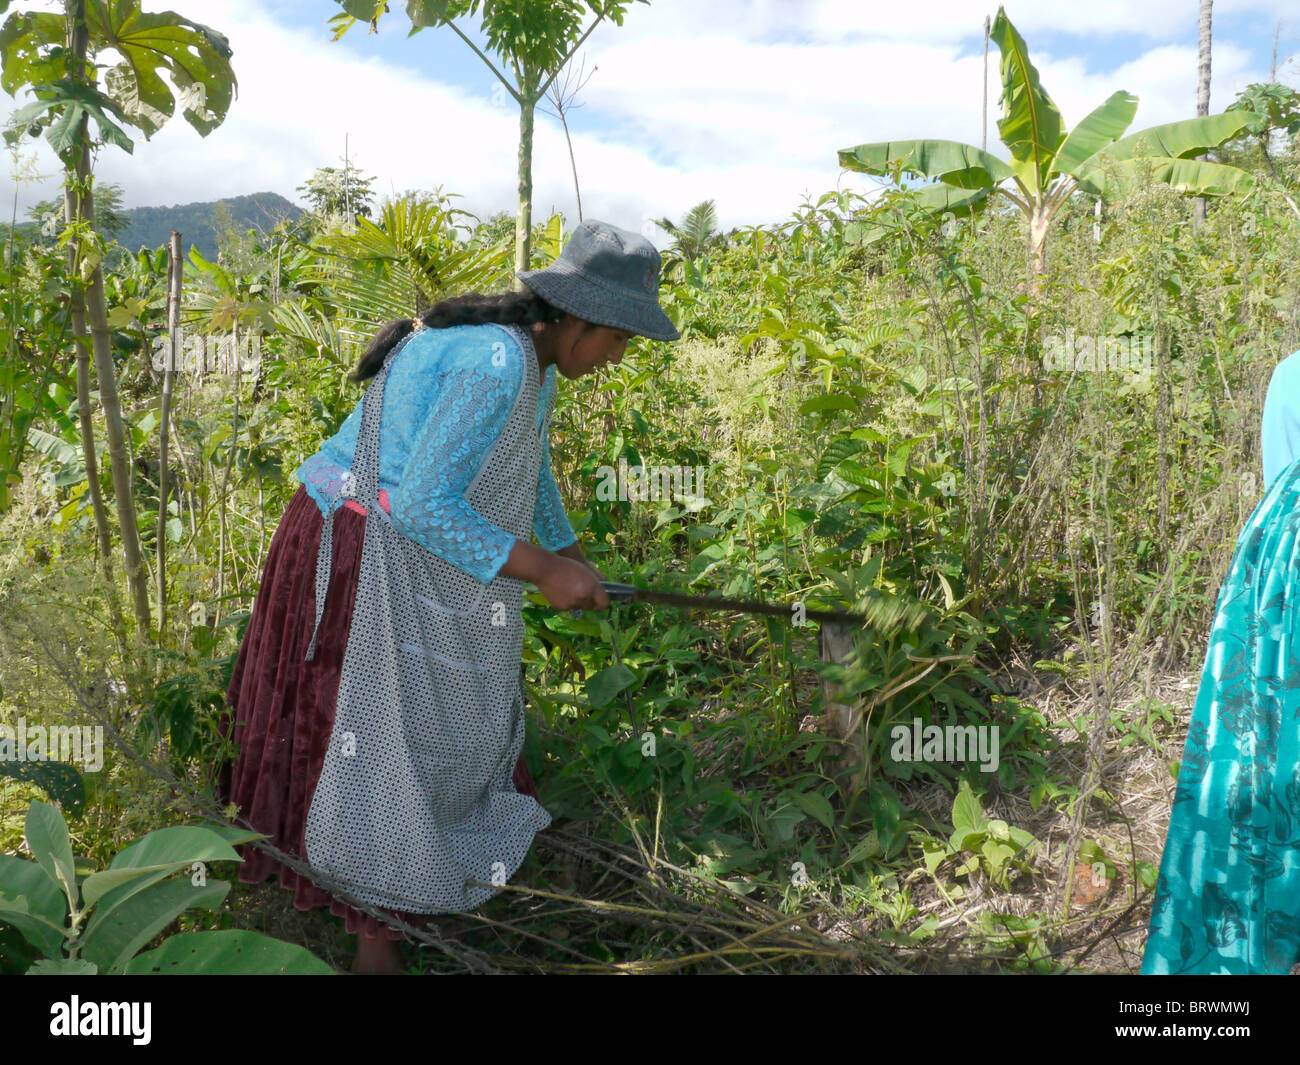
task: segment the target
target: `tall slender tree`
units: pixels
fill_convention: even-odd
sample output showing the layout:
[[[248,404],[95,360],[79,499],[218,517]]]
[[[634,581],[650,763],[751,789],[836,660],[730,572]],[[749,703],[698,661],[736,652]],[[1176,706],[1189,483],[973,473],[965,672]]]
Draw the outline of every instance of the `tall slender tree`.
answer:
[[[64,166],[66,225],[63,238],[69,252],[72,324],[78,351],[79,398],[82,408],[83,449],[95,450],[89,413],[89,373],[85,339],[89,335],[106,435],[125,570],[138,629],[145,635],[151,627],[149,577],[141,549],[132,487],[133,475],[116,382],[101,263],[105,244],[95,229],[95,202],[89,124],[94,118],[101,143],[112,143],[131,153],[134,145],[120,124],[137,126],[147,139],[173,114],[179,96],[185,119],[205,137],[223,121],[237,84],[228,62],[232,51],[222,34],[170,12],[143,13],[137,0],[64,0],[64,13],[12,12],[0,29],[0,85],[12,95],[26,87],[37,99],[15,112],[4,138],[12,144],[25,132],[43,133]],[[99,87],[94,56],[110,49],[120,57]],[[101,505],[96,516],[102,546],[106,541],[107,522]],[[87,461],[87,476],[94,479],[94,463]],[[158,74],[165,71],[177,95]],[[7,10],[10,0],[0,0],[0,12]]]
[[[1213,0],[1200,0],[1198,36],[1197,114],[1200,119],[1209,116],[1212,57],[1212,16]],[[1195,204],[1195,220],[1198,225],[1205,219],[1207,206],[1206,197],[1197,197]]]
[[[412,34],[426,28],[449,26],[488,67],[519,106],[515,272],[528,269],[531,261],[532,159],[535,109],[560,71],[603,19],[621,26],[629,2],[649,3],[649,0],[408,0],[406,7]],[[336,41],[358,21],[365,21],[373,33],[381,16],[389,10],[388,0],[337,0],[344,12],[331,18]],[[476,14],[482,9],[480,29],[489,48],[513,76],[509,79],[453,21],[463,16]],[[583,30],[584,7],[595,17]]]

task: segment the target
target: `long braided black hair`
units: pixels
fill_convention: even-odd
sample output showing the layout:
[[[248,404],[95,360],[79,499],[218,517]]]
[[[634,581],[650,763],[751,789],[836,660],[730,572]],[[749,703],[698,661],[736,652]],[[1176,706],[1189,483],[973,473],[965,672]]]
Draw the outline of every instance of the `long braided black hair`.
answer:
[[[530,290],[492,294],[470,293],[442,300],[419,316],[419,320],[426,328],[444,328],[472,324],[530,325],[537,322],[557,323],[564,318],[565,312],[542,299]],[[404,318],[389,322],[379,330],[349,379],[354,382],[363,382],[378,373],[388,352],[415,329],[413,318]]]

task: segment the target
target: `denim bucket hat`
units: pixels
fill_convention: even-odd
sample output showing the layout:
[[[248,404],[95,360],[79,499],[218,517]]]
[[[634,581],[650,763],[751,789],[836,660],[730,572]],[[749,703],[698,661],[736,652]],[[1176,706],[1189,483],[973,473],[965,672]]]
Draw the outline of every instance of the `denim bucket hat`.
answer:
[[[658,283],[662,257],[646,238],[598,220],[587,220],[577,227],[557,258],[543,270],[520,271],[517,278],[548,303],[584,321],[659,340],[677,340],[681,336],[658,302]]]

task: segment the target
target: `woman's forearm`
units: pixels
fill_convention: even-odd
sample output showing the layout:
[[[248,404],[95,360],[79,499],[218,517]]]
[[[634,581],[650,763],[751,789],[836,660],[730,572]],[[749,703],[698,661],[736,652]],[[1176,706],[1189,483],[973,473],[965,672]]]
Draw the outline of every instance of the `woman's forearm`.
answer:
[[[554,553],[528,541],[516,539],[505,564],[500,570],[502,574],[540,586],[541,578],[553,563]]]
[[[575,540],[573,543],[555,553],[581,563],[596,572],[603,581],[604,577],[602,572],[588,560],[583,552],[579,541]]]

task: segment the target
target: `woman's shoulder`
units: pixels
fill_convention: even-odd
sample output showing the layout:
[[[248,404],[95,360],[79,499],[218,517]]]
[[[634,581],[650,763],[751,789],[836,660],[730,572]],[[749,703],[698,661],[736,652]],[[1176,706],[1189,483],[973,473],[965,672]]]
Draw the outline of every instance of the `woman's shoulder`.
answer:
[[[440,329],[427,329],[412,342],[421,346],[422,361],[441,376],[447,373],[471,371],[497,377],[516,384],[522,379],[524,367],[524,350],[516,328],[491,323],[478,325],[463,325]]]

